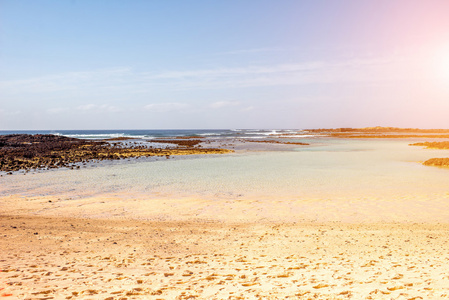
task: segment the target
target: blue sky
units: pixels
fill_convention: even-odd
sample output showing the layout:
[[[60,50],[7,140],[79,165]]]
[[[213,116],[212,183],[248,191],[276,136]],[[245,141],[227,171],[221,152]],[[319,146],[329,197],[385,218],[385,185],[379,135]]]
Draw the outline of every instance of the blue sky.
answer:
[[[211,128],[296,128],[384,126],[449,128],[449,1],[441,0],[419,1],[410,0],[274,1],[257,0],[231,1],[94,1],[0,0],[0,130],[29,129],[120,129]]]

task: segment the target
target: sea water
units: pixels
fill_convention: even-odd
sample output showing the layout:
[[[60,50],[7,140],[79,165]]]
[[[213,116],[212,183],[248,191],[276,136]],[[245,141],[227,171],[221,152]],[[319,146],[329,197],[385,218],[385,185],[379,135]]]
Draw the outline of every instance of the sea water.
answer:
[[[238,138],[242,137],[247,138],[260,138],[277,135],[284,135],[303,137],[304,135],[311,136],[298,129],[185,129],[179,130],[175,129],[165,130],[122,130],[41,130],[9,131],[0,131],[0,135],[17,134],[50,134],[83,139],[103,139],[125,137],[132,138],[145,139],[171,137],[203,137],[226,138]]]
[[[310,142],[309,146],[288,147],[282,150],[237,152],[229,154],[186,157],[182,159],[161,159],[153,161],[142,159],[105,163],[76,170],[63,169],[33,173],[9,175],[0,177],[0,196],[20,194],[31,196],[54,195],[63,194],[78,198],[104,194],[125,194],[129,196],[149,199],[193,197],[212,200],[243,200],[248,199],[294,201],[345,199],[391,199],[399,197],[447,197],[449,190],[449,169],[422,166],[420,162],[433,157],[449,157],[449,150],[430,150],[408,145],[411,141],[399,140],[352,140],[320,137],[322,138],[303,138],[299,141]]]

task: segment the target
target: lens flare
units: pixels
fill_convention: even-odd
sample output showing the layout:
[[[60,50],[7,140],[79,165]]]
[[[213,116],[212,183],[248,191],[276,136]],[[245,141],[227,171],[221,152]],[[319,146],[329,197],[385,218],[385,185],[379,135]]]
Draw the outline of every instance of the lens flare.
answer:
[[[449,51],[446,56],[442,58],[439,68],[440,74],[439,74],[449,87]]]
[[[444,87],[449,88],[449,45],[448,45],[444,47],[441,47],[438,51],[434,53],[433,58],[433,66],[435,74],[436,79],[439,83],[444,85]]]

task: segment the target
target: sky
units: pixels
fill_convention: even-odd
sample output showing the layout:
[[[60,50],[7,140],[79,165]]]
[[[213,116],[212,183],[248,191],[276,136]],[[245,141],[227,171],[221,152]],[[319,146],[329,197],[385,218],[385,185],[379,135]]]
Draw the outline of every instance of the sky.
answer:
[[[449,128],[449,1],[445,0],[322,0],[318,1],[284,0],[189,0],[158,1],[154,0],[0,0],[0,130],[115,129],[320,128],[382,126],[436,128]]]

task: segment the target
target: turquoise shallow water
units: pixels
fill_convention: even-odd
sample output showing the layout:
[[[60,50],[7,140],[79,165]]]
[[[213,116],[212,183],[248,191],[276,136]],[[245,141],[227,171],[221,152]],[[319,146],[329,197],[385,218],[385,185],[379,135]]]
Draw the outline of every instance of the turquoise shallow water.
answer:
[[[105,164],[78,170],[59,170],[35,174],[4,176],[0,178],[0,194],[4,196],[17,194],[34,195],[52,195],[63,194],[78,198],[86,196],[108,193],[120,194],[124,193],[151,199],[170,197],[196,197],[208,199],[282,199],[286,200],[347,198],[356,199],[370,197],[374,199],[386,199],[394,197],[416,197],[416,195],[426,195],[432,197],[449,193],[449,170],[423,166],[418,162],[433,157],[449,157],[448,151],[438,150],[430,150],[408,146],[409,141],[399,140],[348,140],[324,138],[310,139],[311,146],[302,146],[286,151],[239,152],[234,154],[153,161],[137,161]]]

